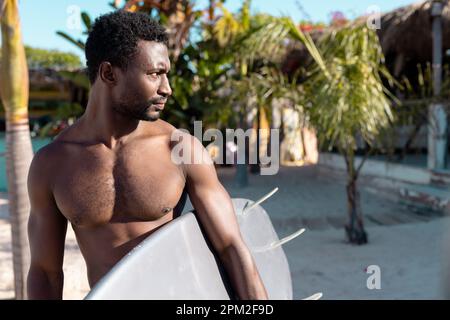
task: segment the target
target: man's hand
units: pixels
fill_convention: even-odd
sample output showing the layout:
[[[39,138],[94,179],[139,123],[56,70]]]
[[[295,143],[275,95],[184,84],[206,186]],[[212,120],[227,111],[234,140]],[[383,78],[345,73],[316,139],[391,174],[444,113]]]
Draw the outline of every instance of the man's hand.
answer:
[[[50,145],[40,150],[33,159],[28,176],[28,191],[30,200],[31,208],[30,216],[28,224],[28,232],[30,244],[31,256],[31,263],[27,281],[28,295],[28,299],[62,299],[63,285],[63,273],[62,269],[63,261],[65,236],[67,228],[67,220],[60,212],[55,203],[48,179],[50,171],[49,164],[52,163],[48,158],[50,155],[52,146]]]
[[[183,151],[191,155],[191,164],[184,164],[187,188],[190,199],[197,213],[198,218],[214,248],[219,256],[228,274],[234,288],[240,299],[268,299],[267,294],[251,254],[244,242],[240,233],[239,227],[230,197],[218,179],[213,163],[206,150],[196,138],[186,134],[183,138]]]

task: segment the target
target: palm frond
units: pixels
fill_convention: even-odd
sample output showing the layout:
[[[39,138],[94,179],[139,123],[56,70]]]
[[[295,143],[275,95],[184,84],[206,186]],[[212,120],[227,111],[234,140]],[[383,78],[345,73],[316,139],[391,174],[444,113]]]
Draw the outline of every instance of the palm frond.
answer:
[[[86,33],[89,33],[91,31],[92,23],[91,18],[88,13],[84,12],[82,12],[81,15],[81,17],[86,29]]]
[[[60,36],[64,38],[82,50],[85,50],[85,44],[83,41],[79,40],[75,40],[74,38],[62,31],[57,31],[56,33]]]
[[[390,125],[394,118],[389,98],[394,96],[383,86],[381,75],[390,76],[384,66],[384,59],[378,39],[374,31],[364,26],[349,26],[333,33],[324,39],[323,62],[326,68],[328,75],[323,72],[317,73],[313,78],[310,87],[310,95],[313,99],[312,118],[322,138],[330,147],[337,144],[342,151],[356,148],[356,135],[360,134],[365,141],[370,145],[375,141],[382,130]]]
[[[234,17],[232,13],[227,10],[220,2],[218,5],[222,12],[222,15],[215,24],[213,29],[214,35],[218,42],[221,47],[224,47],[231,43],[242,29],[240,25],[238,20]]]

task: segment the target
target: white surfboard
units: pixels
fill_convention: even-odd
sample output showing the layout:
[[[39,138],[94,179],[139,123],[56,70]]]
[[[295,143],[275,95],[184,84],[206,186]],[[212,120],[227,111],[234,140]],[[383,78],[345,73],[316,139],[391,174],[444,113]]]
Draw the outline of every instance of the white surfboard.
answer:
[[[85,299],[196,299],[220,300],[236,298],[218,258],[217,259],[194,214],[190,212],[183,215],[160,228],[141,243],[120,261],[98,282]],[[232,199],[242,235],[253,256],[260,274],[268,293],[270,299],[293,299],[291,276],[287,259],[281,245],[287,239],[279,240],[267,213],[259,204],[247,199]],[[293,235],[298,236],[304,229]]]

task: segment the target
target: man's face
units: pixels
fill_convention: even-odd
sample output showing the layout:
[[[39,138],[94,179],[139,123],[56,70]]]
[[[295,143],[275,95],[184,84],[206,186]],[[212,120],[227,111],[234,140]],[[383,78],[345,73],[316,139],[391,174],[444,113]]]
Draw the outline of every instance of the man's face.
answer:
[[[137,53],[129,62],[127,70],[119,70],[119,75],[116,89],[113,94],[114,98],[113,109],[117,112],[123,115],[137,120],[154,121],[160,118],[160,113],[163,109],[167,99],[172,93],[168,79],[168,73],[170,69],[170,64],[167,47],[162,43],[150,41],[140,41],[138,45]]]

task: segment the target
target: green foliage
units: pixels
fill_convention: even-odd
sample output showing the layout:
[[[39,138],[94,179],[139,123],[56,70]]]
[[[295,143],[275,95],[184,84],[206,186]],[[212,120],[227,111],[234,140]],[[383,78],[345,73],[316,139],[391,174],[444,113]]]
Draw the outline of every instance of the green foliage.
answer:
[[[216,122],[212,115],[217,108],[221,108],[224,104],[220,96],[220,91],[223,86],[224,78],[230,69],[229,57],[219,54],[217,48],[209,41],[200,41],[186,47],[177,61],[170,76],[171,85],[173,90],[172,99],[169,99],[169,104],[167,110],[171,115],[165,119],[182,127],[188,128],[194,119],[200,119],[211,124]]]
[[[73,37],[62,31],[57,31],[56,34],[57,34],[73,44],[80,49],[84,51],[85,49],[85,43],[81,40],[77,39],[79,40],[74,39]]]
[[[323,64],[326,68],[326,72],[315,71],[307,87],[312,103],[311,118],[318,133],[319,140],[330,148],[335,147],[347,154],[351,154],[356,148],[356,137],[359,133],[368,145],[373,145],[382,130],[388,127],[393,120],[390,97],[394,98],[383,85],[381,76],[391,77],[384,65],[384,57],[376,33],[365,26],[349,26],[333,32],[323,40],[321,44]]]
[[[254,109],[264,109],[266,115],[271,119],[271,107],[274,99],[282,98],[287,99],[293,103],[294,107],[302,109],[304,105],[300,103],[303,91],[302,86],[298,85],[295,81],[291,81],[278,69],[273,66],[268,65],[257,69],[251,72],[244,77],[236,78],[231,78],[226,81],[224,88],[227,92],[225,101],[220,108],[212,109],[219,122],[233,127],[238,125],[239,121],[237,121],[236,116],[244,116],[250,113]]]
[[[233,14],[220,5],[222,15],[216,22],[209,35],[205,30],[204,37],[209,44],[209,56],[215,57],[209,60],[216,64],[213,69],[220,70],[215,78],[217,90],[214,92],[216,104],[212,105],[207,109],[206,118],[211,122],[217,121],[219,126],[238,127],[245,126],[244,120],[246,115],[260,108],[265,108],[270,118],[270,108],[272,100],[286,83],[285,81],[279,81],[282,77],[276,62],[280,57],[284,47],[281,43],[287,33],[282,27],[276,31],[266,32],[266,25],[276,26],[278,19],[265,14],[250,15],[250,1],[245,1],[241,9],[237,14]],[[277,44],[273,46],[266,45],[275,42]],[[214,66],[208,65],[209,69]]]
[[[351,25],[335,29],[322,39],[317,47],[308,33],[303,33],[289,17],[276,18],[272,17],[242,40],[240,54],[244,63],[252,64],[256,61],[262,62],[272,61],[285,45],[287,39],[303,44],[316,64],[307,70],[300,71],[289,86],[291,90],[277,90],[291,100],[315,129],[321,145],[329,149],[336,148],[347,159],[349,179],[356,179],[360,168],[354,170],[354,156],[357,146],[357,137],[361,136],[368,145],[372,146],[392,123],[394,119],[391,104],[398,101],[383,85],[382,77],[393,85],[394,81],[385,67],[383,53],[376,33],[365,26]],[[296,79],[302,79],[301,83],[296,84]],[[279,87],[286,85],[279,81]]]
[[[25,49],[27,60],[28,66],[31,68],[41,68],[64,69],[71,69],[80,68],[82,64],[81,63],[80,58],[76,55],[71,53],[63,52],[56,50],[50,50],[34,48],[25,45]]]
[[[84,12],[82,12],[81,15],[82,20],[85,27],[84,35],[85,34],[87,35],[91,29],[92,25],[92,21],[88,13]]]

